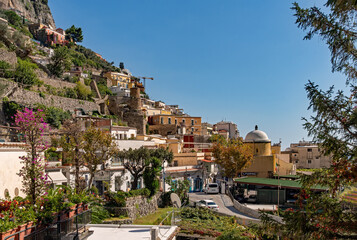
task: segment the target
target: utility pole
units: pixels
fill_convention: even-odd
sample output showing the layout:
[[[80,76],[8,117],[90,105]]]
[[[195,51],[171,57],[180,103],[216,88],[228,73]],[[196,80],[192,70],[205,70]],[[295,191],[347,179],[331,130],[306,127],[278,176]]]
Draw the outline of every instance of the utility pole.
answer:
[[[165,184],[166,186],[165,181],[165,159],[163,162],[162,172],[163,171],[162,173],[163,177],[163,192],[165,193],[166,192],[165,189]]]

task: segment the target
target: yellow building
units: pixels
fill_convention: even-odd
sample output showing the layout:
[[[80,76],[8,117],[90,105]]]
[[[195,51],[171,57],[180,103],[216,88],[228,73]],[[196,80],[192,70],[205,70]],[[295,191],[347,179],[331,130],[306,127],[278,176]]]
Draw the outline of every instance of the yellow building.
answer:
[[[120,87],[129,89],[131,84],[131,79],[130,75],[127,75],[123,73],[115,72],[108,72],[104,74],[104,78],[105,77],[112,82],[112,86],[118,86]]]
[[[253,160],[250,166],[242,171],[242,176],[253,176],[263,178],[271,177],[275,174],[285,175],[295,174],[295,167],[293,163],[289,163],[289,158],[287,154],[281,154],[280,145],[276,145],[272,146],[271,141],[268,137],[266,133],[258,129],[257,125],[255,130],[248,133],[244,141],[245,144],[249,145],[251,150],[253,154]]]

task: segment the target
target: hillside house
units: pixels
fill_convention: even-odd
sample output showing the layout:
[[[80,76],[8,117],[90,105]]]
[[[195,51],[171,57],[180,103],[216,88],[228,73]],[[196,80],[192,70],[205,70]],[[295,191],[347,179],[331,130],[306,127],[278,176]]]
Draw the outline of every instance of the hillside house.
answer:
[[[56,44],[63,45],[67,45],[69,41],[65,39],[65,32],[62,28],[58,28],[55,30],[43,24],[37,23],[29,25],[29,29],[35,39],[39,41],[45,45],[50,46]]]

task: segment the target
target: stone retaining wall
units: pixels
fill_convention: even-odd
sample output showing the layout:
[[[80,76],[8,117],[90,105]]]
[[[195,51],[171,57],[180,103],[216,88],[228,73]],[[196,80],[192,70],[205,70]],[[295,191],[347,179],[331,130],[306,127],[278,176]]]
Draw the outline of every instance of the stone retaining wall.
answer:
[[[30,107],[34,107],[36,103],[42,104],[46,106],[51,106],[56,107],[73,112],[77,108],[82,108],[85,112],[98,111],[100,110],[98,105],[93,102],[81,100],[62,97],[51,95],[46,94],[42,98],[39,93],[22,89],[23,88],[18,88],[8,96],[9,100],[14,101],[22,105]]]
[[[40,76],[40,80],[44,82],[44,84],[50,85],[57,88],[64,88],[64,87],[68,88],[72,88],[76,87],[76,84],[74,83],[72,83],[60,80],[53,79],[47,78],[41,78]]]
[[[154,213],[158,208],[158,202],[160,199],[161,193],[159,193],[155,195],[150,199],[142,196],[127,198],[126,203],[126,207],[106,207],[107,210],[111,213],[117,216],[123,215],[128,217],[133,220],[141,216],[145,216],[149,214]]]

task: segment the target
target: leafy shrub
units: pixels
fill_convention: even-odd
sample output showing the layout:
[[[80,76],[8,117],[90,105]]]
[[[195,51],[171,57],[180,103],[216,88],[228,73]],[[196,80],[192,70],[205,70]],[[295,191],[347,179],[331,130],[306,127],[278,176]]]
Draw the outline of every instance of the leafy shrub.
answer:
[[[12,122],[15,120],[12,117],[16,114],[19,109],[20,112],[23,108],[23,106],[22,106],[17,103],[13,101],[9,101],[8,99],[3,99],[3,111],[7,120],[8,121]]]
[[[99,91],[101,95],[101,96],[110,95],[110,96],[114,95],[112,91],[104,84],[100,83],[98,83],[97,86]]]
[[[7,10],[9,11],[5,11],[4,13],[9,23],[10,24],[16,27],[21,27],[22,25],[22,18],[13,11]]]
[[[109,218],[110,216],[109,212],[102,206],[98,205],[95,205],[91,206],[91,211],[92,216],[91,221],[92,224],[98,224],[102,223],[104,219]]]
[[[18,64],[14,73],[13,74],[15,81],[20,83],[26,85],[26,87],[30,87],[33,85],[37,84],[39,81],[39,80],[34,70],[37,69],[37,65],[33,63],[32,63],[26,59],[27,60],[21,60],[19,57],[18,59]]]
[[[48,70],[55,76],[60,77],[61,77],[63,73],[67,70],[69,70],[71,66],[70,53],[67,47],[63,46],[64,47],[60,46],[62,47],[57,47],[54,52],[54,54],[51,58],[51,63],[47,65]]]
[[[77,82],[77,84],[75,88],[76,92],[77,92],[77,96],[79,99],[86,100],[92,100],[92,93],[90,89],[80,82]]]
[[[70,113],[68,111],[64,111],[63,109],[55,107],[46,107],[46,106],[41,104],[37,104],[36,109],[41,109],[44,111],[45,115],[45,122],[56,128],[59,128],[63,122],[71,117]]]
[[[171,205],[171,200],[170,196],[171,192],[166,192],[162,194],[161,194],[160,198],[161,198],[160,204],[160,208],[162,208],[167,207]]]
[[[93,80],[89,78],[86,78],[85,77],[84,82],[86,86],[90,86],[90,84],[92,81]]]
[[[51,147],[49,148],[45,151],[45,156],[47,161],[59,161],[61,154],[59,151],[58,153],[55,147]]]
[[[239,229],[231,229],[224,232],[223,233],[223,234],[218,237],[217,240],[246,240],[253,239],[248,234]]]
[[[4,61],[0,61],[0,76],[4,77],[6,78],[11,77],[12,73],[8,70],[11,68],[11,65],[8,63]]]
[[[71,88],[65,88],[65,97],[70,98],[76,98],[78,97],[77,92],[75,89]]]
[[[126,205],[126,198],[140,196],[149,197],[150,195],[150,190],[146,189],[148,188],[142,188],[144,189],[140,189],[132,190],[128,192],[121,191],[115,192],[107,192],[105,195],[105,196],[107,200],[106,206],[111,207],[125,207]]]
[[[242,238],[221,238],[224,239],[256,239],[253,233],[248,229],[236,223],[235,217],[220,216],[215,214],[216,213],[207,208],[189,208],[187,207],[182,209],[180,213],[181,219],[179,226],[182,232],[190,234],[197,234],[210,236],[217,237],[225,233],[229,236],[238,236]]]

